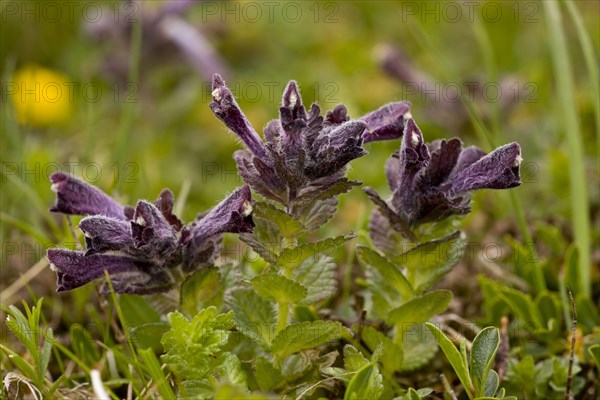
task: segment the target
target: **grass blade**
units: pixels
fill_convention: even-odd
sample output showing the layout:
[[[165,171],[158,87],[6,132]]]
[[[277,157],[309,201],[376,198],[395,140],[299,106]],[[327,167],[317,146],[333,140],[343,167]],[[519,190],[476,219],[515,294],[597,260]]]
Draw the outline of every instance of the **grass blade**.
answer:
[[[591,286],[590,249],[591,245],[589,220],[588,216],[589,205],[584,164],[585,155],[583,149],[580,125],[579,121],[572,70],[558,2],[549,1],[543,3],[547,20],[550,42],[550,49],[556,78],[557,90],[560,112],[558,122],[565,134],[569,151],[570,194],[573,219],[573,226],[575,242],[580,254],[578,273],[582,290],[586,295],[591,295]]]

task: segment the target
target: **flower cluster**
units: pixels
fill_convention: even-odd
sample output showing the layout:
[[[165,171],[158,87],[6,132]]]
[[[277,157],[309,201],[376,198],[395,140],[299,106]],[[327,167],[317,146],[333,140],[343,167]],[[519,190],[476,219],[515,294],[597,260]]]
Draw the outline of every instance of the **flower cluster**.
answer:
[[[166,291],[175,285],[174,269],[180,266],[183,273],[188,273],[198,268],[211,264],[218,255],[221,233],[229,232],[234,233],[251,232],[254,225],[251,215],[252,210],[250,189],[246,186],[239,188],[211,210],[186,227],[177,216],[173,214],[174,196],[168,189],[163,190],[154,203],[139,199],[135,208],[122,205],[97,188],[62,172],[51,175],[52,188],[57,194],[57,201],[50,211],[73,215],[85,215],[78,225],[85,235],[86,252],[61,249],[48,249],[48,258],[52,267],[57,273],[57,291],[70,290],[102,277],[108,271],[114,290],[119,293],[145,294]],[[107,293],[108,287],[104,284],[102,291]]]
[[[265,142],[263,142],[246,118],[220,76],[215,74],[213,78],[211,109],[218,118],[242,140],[248,150],[238,150],[234,155],[240,175],[253,190],[267,198],[288,206],[291,201],[305,193],[325,190],[336,182],[344,178],[345,167],[349,162],[366,154],[362,146],[364,142],[397,138],[401,136],[404,125],[404,114],[409,110],[409,103],[405,102],[390,103],[370,113],[359,119],[351,120],[344,105],[338,105],[323,117],[319,106],[314,102],[308,111],[304,108],[297,83],[291,80],[284,91],[278,119],[270,121],[264,129]]]
[[[371,187],[363,189],[379,208],[372,217],[371,226],[387,224],[408,238],[413,239],[411,229],[421,223],[438,221],[453,215],[463,215],[470,212],[470,191],[487,188],[492,189],[506,189],[520,186],[520,164],[522,160],[520,146],[515,142],[500,147],[489,154],[474,146],[464,148],[460,139],[439,140],[426,144],[422,134],[409,112],[405,116],[404,130],[400,150],[392,155],[387,161],[385,171],[388,182],[393,193],[389,202],[383,201]],[[372,229],[372,233],[382,231],[379,229]],[[375,242],[385,238],[374,237]]]

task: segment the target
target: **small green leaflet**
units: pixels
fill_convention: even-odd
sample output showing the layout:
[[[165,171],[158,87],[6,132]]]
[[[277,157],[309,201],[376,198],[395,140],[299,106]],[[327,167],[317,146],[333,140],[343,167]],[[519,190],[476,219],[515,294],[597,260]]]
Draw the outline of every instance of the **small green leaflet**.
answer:
[[[267,299],[280,303],[296,303],[306,297],[307,293],[307,289],[303,286],[281,275],[274,273],[268,273],[256,277],[250,282],[259,295]]]
[[[299,266],[303,262],[310,257],[314,257],[315,260],[318,260],[318,255],[327,252],[331,252],[343,244],[343,243],[356,237],[354,233],[344,236],[339,236],[334,238],[330,238],[312,243],[302,244],[292,248],[287,248],[282,251],[276,261],[276,264],[281,268],[288,270],[293,270]],[[331,255],[326,253],[325,255]]]
[[[470,370],[472,381],[477,397],[484,395],[485,387],[490,369],[499,346],[500,340],[500,335],[498,329],[494,327],[485,327],[475,338],[472,347],[470,365]]]
[[[268,203],[260,202],[253,203],[253,216],[265,219],[277,225],[283,236],[287,238],[291,238],[297,235],[302,234],[305,230],[304,226],[297,220],[290,215],[283,211]]]
[[[342,336],[344,328],[339,322],[325,321],[308,322],[294,323],[288,325],[282,330],[277,335],[273,340],[271,350],[280,360],[292,354],[302,350],[315,348],[332,340],[338,339]]]

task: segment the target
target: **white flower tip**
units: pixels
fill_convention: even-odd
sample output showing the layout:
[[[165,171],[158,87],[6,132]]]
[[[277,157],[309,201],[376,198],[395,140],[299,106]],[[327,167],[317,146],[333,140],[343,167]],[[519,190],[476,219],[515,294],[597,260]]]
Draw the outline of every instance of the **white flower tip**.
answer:
[[[137,225],[144,226],[146,225],[146,222],[144,218],[140,215],[140,217],[139,215],[135,221]]]
[[[403,117],[406,121],[407,119],[411,119],[413,118],[411,113],[412,112],[408,111],[407,112],[403,114]]]
[[[522,156],[520,155],[522,154],[518,154],[513,164],[514,167],[518,167],[521,163],[523,160]]]
[[[58,192],[58,188],[59,184],[57,183],[53,183],[51,186],[51,190],[55,192]]]
[[[215,101],[221,101],[222,97],[221,95],[220,88],[215,88],[217,89],[213,90],[211,94]]]
[[[419,144],[419,135],[417,133],[413,132],[412,131],[411,142],[412,146],[415,147]]]
[[[253,209],[252,205],[249,201],[245,201],[242,206],[242,215],[245,217],[249,216],[252,213]]]
[[[298,98],[295,92],[293,91],[292,91],[289,98],[290,107],[293,108],[295,108],[298,100]]]

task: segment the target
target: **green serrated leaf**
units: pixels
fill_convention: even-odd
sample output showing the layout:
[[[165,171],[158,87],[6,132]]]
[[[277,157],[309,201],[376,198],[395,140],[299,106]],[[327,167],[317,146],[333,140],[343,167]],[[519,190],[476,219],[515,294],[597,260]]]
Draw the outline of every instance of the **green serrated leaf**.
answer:
[[[274,303],[265,299],[253,290],[248,288],[232,290],[227,299],[227,304],[233,311],[236,324],[238,330],[247,337],[258,342],[263,348],[268,348],[274,335],[273,333],[277,323],[277,311]]]
[[[209,267],[201,269],[185,280],[181,287],[180,296],[181,309],[189,315],[193,315],[203,308],[210,306],[220,307],[222,303],[222,299],[224,288],[220,281],[221,277],[218,268],[214,267]]]
[[[403,360],[400,372],[413,371],[425,365],[430,362],[438,351],[438,346],[433,337],[426,328],[424,324],[420,324],[410,329],[405,333],[401,344],[402,348]]]
[[[247,391],[248,387],[247,378],[246,374],[242,368],[241,363],[238,357],[232,353],[228,352],[224,352],[218,357],[215,364],[214,372],[223,379],[227,383]]]
[[[500,337],[499,330],[494,327],[486,327],[478,333],[473,342],[472,347],[470,365],[470,370],[472,382],[477,396],[483,396],[485,391],[485,385],[487,381],[487,377],[492,364],[500,342]],[[493,394],[495,394],[495,389]]]
[[[354,346],[348,344],[344,346],[343,352],[344,364],[344,369],[351,372],[355,372],[359,370],[369,363],[369,360],[360,353]]]
[[[472,385],[469,373],[469,367],[455,346],[446,336],[443,332],[434,325],[430,323],[426,323],[427,327],[433,335],[435,339],[453,368],[464,388],[469,398],[474,399],[471,390]]]
[[[429,288],[456,265],[462,256],[465,248],[465,238],[460,232],[457,232],[445,238],[421,244],[397,257],[392,260],[395,264],[405,266],[407,279],[413,288],[417,293],[421,293]]]
[[[215,360],[218,360],[228,342],[232,329],[235,325],[233,311],[226,314],[218,314],[216,307],[209,307],[201,311],[190,320],[177,311],[168,314],[171,329],[163,335],[161,341],[166,353],[160,358],[168,365],[170,370],[174,373],[186,396],[192,393],[198,396],[212,387],[206,380],[213,375],[218,364]]]
[[[330,198],[325,200],[318,200],[300,209],[295,210],[295,215],[298,215],[305,228],[310,232],[319,228],[332,218],[336,211],[338,202],[337,198]]]
[[[260,389],[265,391],[269,390],[282,381],[282,375],[280,371],[276,368],[267,360],[263,357],[258,357],[254,365],[255,369],[255,378]]]
[[[330,238],[316,242],[304,244],[291,248],[287,248],[282,251],[277,259],[276,264],[281,268],[288,270],[294,270],[308,258],[313,257],[315,262],[319,259],[319,255],[323,253],[328,253],[333,251],[347,241],[356,237],[355,233],[344,236],[339,236],[334,238]]]
[[[321,256],[315,261],[311,256],[307,259],[294,270],[293,279],[307,289],[307,294],[305,298],[298,303],[301,305],[310,305],[327,298],[336,293],[338,282],[336,275],[336,265],[329,257]]]
[[[343,368],[329,367],[327,368],[323,368],[321,372],[326,375],[334,377],[348,383],[354,374],[355,373],[349,372]]]
[[[259,295],[269,300],[273,300],[279,303],[296,303],[305,298],[307,294],[307,288],[296,282],[276,273],[268,273],[256,277],[250,282]]]
[[[383,353],[380,361],[386,371],[392,373],[401,369],[402,368],[404,359],[402,347],[396,344],[388,337],[376,329],[370,326],[366,326],[362,332],[362,339],[369,349],[370,351],[374,352],[380,344],[383,346]]]
[[[404,300],[411,298],[413,295],[413,289],[402,272],[397,266],[393,264],[387,259],[371,249],[363,246],[357,246],[357,256],[362,262],[375,268],[394,288]]]
[[[287,238],[292,238],[304,232],[305,228],[300,222],[290,215],[283,211],[268,203],[260,202],[253,203],[253,216],[259,218],[265,219],[277,225],[282,235]]]
[[[330,184],[326,188],[320,187],[318,189],[306,192],[294,199],[292,202],[292,207],[303,207],[317,200],[324,200],[346,193],[356,186],[360,186],[363,182],[350,180],[346,178],[342,178]]]
[[[246,244],[251,247],[251,249],[264,259],[267,263],[274,263],[276,259],[276,255],[279,253],[280,249],[279,250],[280,240],[272,241],[266,241],[260,240],[257,234],[258,232],[256,228],[254,233],[243,233],[239,235],[240,240]]]
[[[430,292],[410,300],[399,307],[391,311],[387,319],[390,324],[394,324],[400,332],[400,337],[409,327],[426,322],[435,315],[442,312],[446,309],[452,298],[451,292],[444,290],[439,290]]]
[[[277,335],[273,340],[271,350],[280,359],[302,350],[311,349],[335,339],[341,338],[344,327],[339,322],[325,321],[315,321],[311,322],[293,323],[288,325],[282,330]]]
[[[356,372],[350,381],[345,391],[344,400],[374,399],[374,400],[379,398],[383,392],[383,377],[379,371],[376,363],[369,363]]]
[[[521,393],[522,397],[532,398],[535,397],[536,387],[543,387],[547,386],[547,381],[552,374],[553,367],[552,363],[547,364],[545,368],[539,368],[537,372],[533,357],[528,355],[523,357],[520,361],[514,360],[516,359],[509,360],[506,376],[506,380],[517,388]]]

